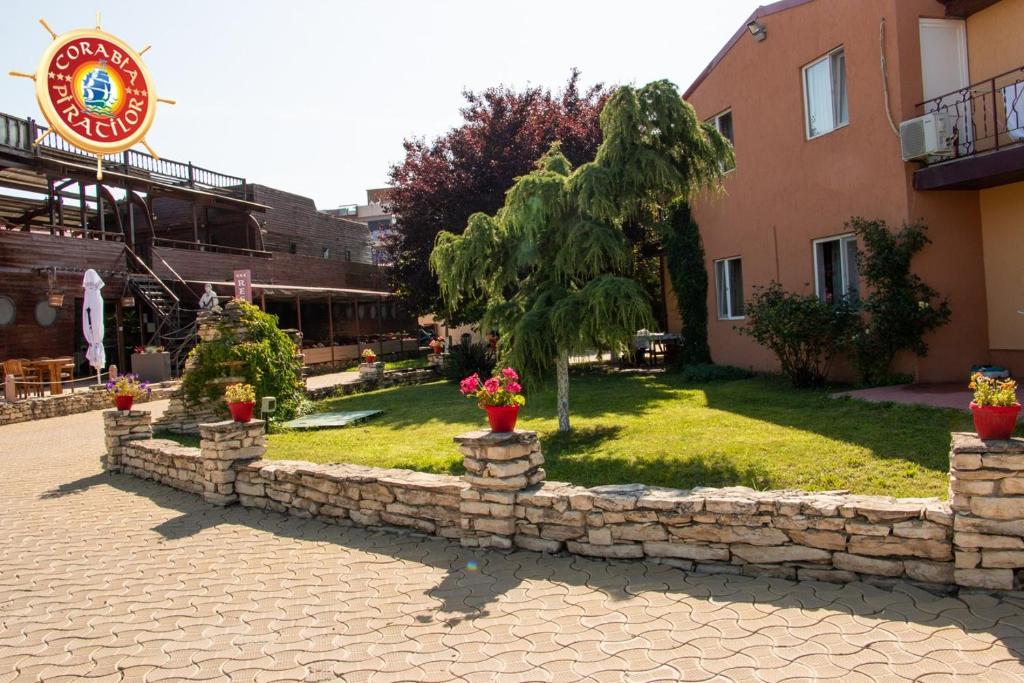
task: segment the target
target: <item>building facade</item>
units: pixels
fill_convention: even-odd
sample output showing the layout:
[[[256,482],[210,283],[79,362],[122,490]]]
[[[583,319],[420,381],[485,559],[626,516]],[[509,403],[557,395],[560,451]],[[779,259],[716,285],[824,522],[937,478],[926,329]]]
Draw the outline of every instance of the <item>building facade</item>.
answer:
[[[927,357],[900,356],[894,369],[926,382],[964,380],[974,364],[999,363],[1024,373],[1024,261],[1024,95],[1024,46],[1016,31],[1024,22],[1024,0],[785,0],[758,9],[689,88],[684,97],[735,144],[736,163],[724,178],[724,193],[695,199],[693,211],[704,241],[709,279],[709,340],[714,361],[766,371],[778,367],[770,353],[736,330],[744,324],[744,305],[756,286],[778,281],[786,290],[813,293],[826,300],[860,291],[855,240],[845,226],[853,216],[884,220],[892,227],[923,220],[932,241],[914,260],[914,271],[951,301],[952,320],[926,339],[931,348]],[[945,151],[904,161],[900,125],[930,113],[941,115],[946,127]],[[666,305],[669,331],[680,329],[675,299],[669,288]]]
[[[384,242],[394,222],[394,218],[387,205],[391,188],[376,188],[367,190],[367,204],[358,204],[346,205],[335,209],[325,210],[325,213],[335,216],[348,218],[366,225],[369,230],[370,238],[371,259],[373,263],[380,265],[386,265],[387,258],[385,250]]]
[[[415,320],[396,305],[387,288],[384,270],[373,263],[369,230],[365,224],[318,211],[312,199],[185,163],[157,158],[132,150],[105,160],[103,181],[98,181],[90,158],[51,133],[37,147],[31,143],[45,130],[33,121],[0,113],[0,323],[0,359],[72,356],[82,369],[85,346],[81,328],[82,280],[85,269],[96,269],[104,281],[107,359],[123,369],[129,366],[133,346],[161,344],[173,352],[179,365],[195,340],[195,313],[207,284],[224,300],[234,295],[233,272],[250,270],[253,302],[279,317],[281,326],[302,331],[309,363],[355,360],[360,345],[377,347],[384,353],[403,347],[415,348]],[[64,295],[60,306],[50,306],[52,293]]]

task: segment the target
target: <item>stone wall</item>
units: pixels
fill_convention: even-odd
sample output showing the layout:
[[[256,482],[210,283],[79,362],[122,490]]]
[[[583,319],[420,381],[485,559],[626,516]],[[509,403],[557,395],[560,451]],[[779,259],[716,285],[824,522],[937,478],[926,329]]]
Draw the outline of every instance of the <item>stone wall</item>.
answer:
[[[16,401],[0,401],[0,426],[29,421],[57,417],[103,409],[112,406],[112,400],[102,387],[88,387],[59,395],[25,399]],[[152,385],[153,392],[149,398],[135,401],[136,404],[167,398],[177,389],[177,382],[165,382]]]
[[[435,368],[420,368],[422,369],[384,371],[383,375],[376,379],[372,378],[362,378],[357,381],[314,389],[307,389],[305,393],[310,400],[321,400],[332,397],[343,396],[397,386],[405,386],[432,382],[439,379],[439,371]]]
[[[1009,441],[982,441],[973,433],[954,433],[950,456],[950,504],[955,513],[953,541],[955,553],[955,580],[959,585],[1002,590],[1020,590],[1024,584],[1024,439],[1013,439]]]
[[[544,480],[543,455],[535,432],[473,432],[455,438],[464,456],[466,475],[459,477],[347,465],[317,465],[306,462],[263,460],[263,423],[203,425],[202,449],[182,449],[151,438],[146,412],[106,413],[108,440],[107,468],[137,474],[200,493],[216,504],[232,503],[339,523],[398,527],[460,540],[464,545],[571,553],[590,557],[647,560],[699,572],[756,575],[840,582],[863,580],[884,585],[901,579],[951,591],[954,587],[1018,590],[1024,567],[1024,440],[980,443],[973,435],[955,434],[951,456],[951,505],[934,499],[905,499],[851,495],[844,492],[758,491],[743,487],[680,490],[632,484],[587,488]]]

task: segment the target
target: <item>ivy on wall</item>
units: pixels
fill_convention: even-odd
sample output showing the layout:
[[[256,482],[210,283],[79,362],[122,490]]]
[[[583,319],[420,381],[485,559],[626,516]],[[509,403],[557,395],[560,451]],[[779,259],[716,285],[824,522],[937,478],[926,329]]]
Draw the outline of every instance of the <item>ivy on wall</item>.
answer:
[[[257,403],[265,396],[277,397],[277,410],[274,415],[275,420],[289,420],[298,413],[304,396],[301,374],[302,362],[295,345],[286,333],[279,328],[277,316],[265,313],[256,306],[243,301],[235,300],[231,304],[238,307],[238,318],[226,315],[218,327],[219,335],[213,340],[200,342],[191,352],[188,367],[183,379],[183,390],[188,401],[195,402],[203,398],[221,401],[225,387],[219,380],[226,376],[240,376],[255,388]]]
[[[679,363],[683,365],[695,365],[712,363],[707,336],[708,316],[707,298],[708,290],[708,276],[705,264],[705,252],[697,224],[693,219],[689,203],[680,199],[670,205],[667,218],[661,227],[661,239],[669,277],[676,296],[676,302],[682,322]]]

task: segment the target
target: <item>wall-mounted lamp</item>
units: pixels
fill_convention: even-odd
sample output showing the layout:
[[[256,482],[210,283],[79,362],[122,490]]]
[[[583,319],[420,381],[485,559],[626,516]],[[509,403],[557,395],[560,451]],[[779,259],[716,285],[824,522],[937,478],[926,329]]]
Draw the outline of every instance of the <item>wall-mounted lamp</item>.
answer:
[[[755,19],[746,26],[751,35],[759,42],[764,41],[767,35],[767,32],[765,26]]]

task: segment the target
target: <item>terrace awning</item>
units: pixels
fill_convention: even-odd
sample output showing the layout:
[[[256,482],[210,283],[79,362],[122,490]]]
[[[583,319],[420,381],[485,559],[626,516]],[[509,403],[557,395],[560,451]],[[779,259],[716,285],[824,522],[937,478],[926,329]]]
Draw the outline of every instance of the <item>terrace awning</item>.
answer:
[[[394,293],[384,291],[342,288],[319,287],[279,284],[268,284],[254,283],[250,286],[255,290],[261,290],[266,296],[300,297],[304,294],[341,295],[357,296],[390,297],[395,296]],[[214,286],[228,287],[233,288],[235,284],[231,281],[216,281],[186,280],[184,281],[191,284],[210,284]]]

